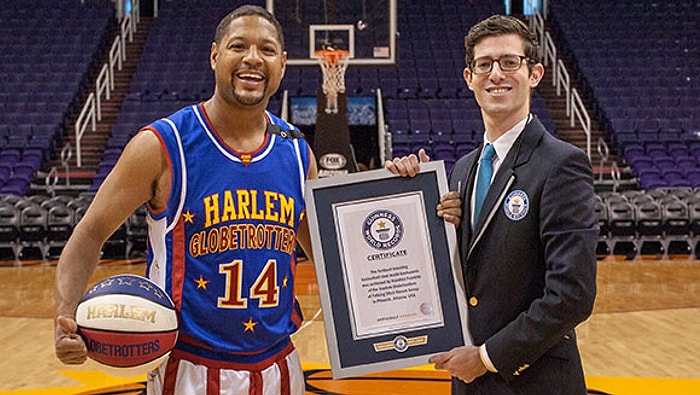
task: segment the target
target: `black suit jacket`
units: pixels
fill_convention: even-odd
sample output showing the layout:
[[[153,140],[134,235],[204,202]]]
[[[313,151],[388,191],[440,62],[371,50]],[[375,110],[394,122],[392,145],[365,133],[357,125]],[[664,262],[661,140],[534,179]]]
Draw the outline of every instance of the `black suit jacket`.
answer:
[[[464,217],[458,233],[469,309],[469,329],[475,345],[485,344],[489,357],[500,373],[487,373],[468,386],[458,380],[453,381],[453,394],[586,394],[574,328],[591,314],[596,291],[596,265],[595,248],[598,230],[594,207],[593,175],[589,159],[583,151],[550,135],[535,116],[519,137],[496,173],[483,205],[475,230],[471,226],[471,199],[481,147],[457,161],[450,175],[450,188],[455,191],[460,183],[467,186],[462,191]]]

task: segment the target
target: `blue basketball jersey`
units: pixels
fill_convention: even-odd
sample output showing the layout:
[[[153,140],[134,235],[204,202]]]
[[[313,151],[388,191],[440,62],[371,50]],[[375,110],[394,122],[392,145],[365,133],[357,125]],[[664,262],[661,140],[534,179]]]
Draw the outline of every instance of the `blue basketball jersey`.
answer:
[[[160,139],[167,156],[172,178],[166,207],[160,211],[149,210],[149,231],[148,276],[170,293],[178,309],[180,321],[180,335],[177,348],[201,357],[237,361],[243,356],[245,361],[263,360],[289,344],[289,335],[298,329],[303,318],[294,293],[296,261],[296,233],[305,208],[303,192],[309,169],[310,148],[304,139],[290,137],[297,128],[267,112],[268,130],[264,143],[256,152],[238,153],[226,144],[209,122],[202,104],[185,108],[148,126]]]

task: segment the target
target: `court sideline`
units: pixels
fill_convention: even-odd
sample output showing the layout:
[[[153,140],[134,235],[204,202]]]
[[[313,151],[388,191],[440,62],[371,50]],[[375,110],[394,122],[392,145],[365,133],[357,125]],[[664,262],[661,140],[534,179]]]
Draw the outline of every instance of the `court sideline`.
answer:
[[[609,259],[599,262],[598,295],[593,315],[577,331],[590,394],[641,395],[651,394],[678,395],[700,393],[700,260],[648,260],[618,261]],[[55,263],[30,262],[20,268],[7,261],[0,269],[0,344],[6,352],[0,367],[0,395],[140,394],[142,390],[141,378],[119,378],[102,373],[94,361],[78,367],[69,367],[59,364],[53,353],[53,304]],[[307,373],[307,394],[367,395],[372,394],[424,394],[449,393],[449,377],[426,366],[337,381],[331,380],[320,305],[313,266],[309,263],[300,263],[298,273],[297,291],[306,319],[304,326],[294,337]],[[93,281],[118,273],[143,274],[145,263],[137,261],[105,261],[98,266]]]

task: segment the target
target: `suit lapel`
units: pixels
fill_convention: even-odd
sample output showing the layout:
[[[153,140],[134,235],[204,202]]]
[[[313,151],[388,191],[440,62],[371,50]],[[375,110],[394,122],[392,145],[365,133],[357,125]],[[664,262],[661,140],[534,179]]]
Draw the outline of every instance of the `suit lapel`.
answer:
[[[515,180],[515,175],[511,172],[510,176],[506,179],[503,177],[499,177],[504,181],[503,185],[495,185],[495,179],[488,191],[488,193],[483,205],[481,215],[477,224],[474,230],[474,234],[472,238],[468,254],[469,256],[473,249],[477,244],[481,238],[484,232],[494,217],[509,188]],[[499,191],[497,195],[495,190]],[[500,204],[495,204],[497,202]]]
[[[490,225],[512,184],[517,179],[515,169],[525,163],[529,160],[534,149],[546,131],[535,115],[533,118],[526,126],[524,130],[515,142],[508,154],[500,166],[488,191],[483,204],[481,214],[475,228],[474,233],[470,238],[471,242],[467,256],[471,255],[473,248],[477,244],[486,228]],[[473,188],[475,170],[471,170],[469,183]],[[470,212],[469,216],[471,219],[471,203],[467,207]],[[476,169],[476,163],[471,165]]]

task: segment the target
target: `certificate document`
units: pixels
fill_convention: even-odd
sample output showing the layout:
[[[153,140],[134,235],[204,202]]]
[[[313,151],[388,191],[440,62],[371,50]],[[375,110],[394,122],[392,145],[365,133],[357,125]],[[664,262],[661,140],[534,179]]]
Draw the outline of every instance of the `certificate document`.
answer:
[[[382,334],[400,333],[409,330],[435,327],[444,325],[431,244],[425,236],[429,233],[422,191],[336,204],[334,210],[349,310],[352,314],[353,338],[359,339]]]
[[[305,192],[308,220],[333,378],[341,378],[426,364],[431,356],[472,342],[468,330],[468,317],[455,226],[438,217],[436,208],[442,195],[449,191],[443,161],[421,163],[421,171],[413,177],[401,177],[383,169],[330,177],[308,181]]]

